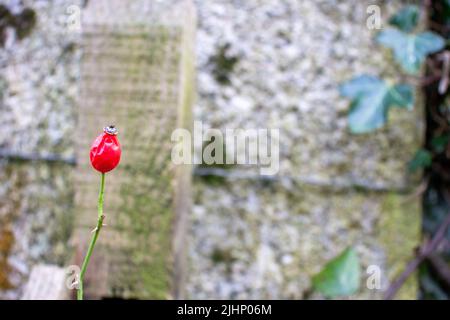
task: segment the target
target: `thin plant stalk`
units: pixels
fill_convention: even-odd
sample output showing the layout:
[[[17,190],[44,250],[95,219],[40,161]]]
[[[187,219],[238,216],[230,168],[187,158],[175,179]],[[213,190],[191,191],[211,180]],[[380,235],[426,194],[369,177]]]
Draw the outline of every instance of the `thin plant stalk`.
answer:
[[[101,229],[103,225],[103,221],[105,217],[103,214],[104,191],[105,179],[105,173],[101,173],[101,183],[98,200],[98,219],[96,228],[94,229],[94,233],[90,243],[84,260],[82,265],[81,270],[79,277],[79,285],[77,293],[77,300],[83,300],[83,282],[85,273],[87,269],[93,250]]]

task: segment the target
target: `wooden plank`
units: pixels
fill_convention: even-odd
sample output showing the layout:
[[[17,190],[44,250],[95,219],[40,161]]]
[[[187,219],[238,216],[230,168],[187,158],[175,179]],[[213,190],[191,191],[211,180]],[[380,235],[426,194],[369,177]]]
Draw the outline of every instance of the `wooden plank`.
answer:
[[[82,73],[78,114],[77,158],[75,207],[76,217],[74,237],[76,248],[76,263],[80,265],[91,236],[89,225],[94,226],[96,218],[97,192],[101,176],[91,168],[88,158],[90,144],[106,125],[115,124],[120,132],[118,136],[122,146],[122,159],[117,169],[106,175],[105,210],[107,227],[102,230],[85,278],[85,297],[93,299],[111,297],[153,299],[163,299],[172,297],[183,291],[185,239],[186,215],[189,209],[190,166],[175,168],[170,159],[172,146],[171,137],[173,130],[179,127],[189,127],[192,99],[193,64],[192,41],[195,20],[191,1],[173,6],[171,12],[183,13],[176,23],[160,23],[148,18],[140,21],[135,7],[122,6],[128,1],[94,1],[89,3],[85,13],[86,20],[83,26],[83,48]],[[108,6],[112,15],[104,20],[98,10],[103,6]],[[150,1],[137,1],[151,8]],[[127,19],[137,14],[136,19]]]
[[[68,298],[69,290],[65,287],[66,273],[64,268],[58,267],[60,266],[40,264],[33,267],[29,278],[22,295],[21,300],[63,300]]]

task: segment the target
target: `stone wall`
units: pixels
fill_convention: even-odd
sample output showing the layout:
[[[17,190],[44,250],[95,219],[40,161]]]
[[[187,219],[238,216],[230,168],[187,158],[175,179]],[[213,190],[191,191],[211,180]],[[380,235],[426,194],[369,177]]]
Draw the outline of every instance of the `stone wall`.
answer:
[[[73,184],[72,165],[74,158],[74,141],[77,135],[74,130],[76,120],[74,106],[76,95],[80,53],[78,46],[79,33],[70,31],[67,24],[68,14],[67,8],[73,5],[81,6],[81,1],[31,1],[1,0],[0,4],[4,5],[27,29],[28,33],[22,34],[20,27],[8,25],[5,31],[6,37],[0,48],[0,151],[0,298],[19,298],[33,266],[37,263],[45,262],[64,266],[69,258],[68,241],[72,231],[73,217]]]
[[[234,2],[218,1],[198,1],[199,21],[197,56],[199,97],[194,116],[208,128],[280,128],[280,171],[278,175],[264,180],[253,171],[237,166],[225,169],[215,168],[213,172],[201,168],[196,171],[203,176],[196,178],[191,232],[192,244],[190,253],[192,270],[188,288],[191,298],[302,298],[310,285],[310,277],[321,269],[324,263],[350,245],[354,246],[361,258],[363,268],[373,264],[381,267],[383,288],[403,267],[420,237],[420,199],[408,196],[417,185],[417,178],[407,175],[407,164],[421,144],[423,131],[422,105],[419,97],[414,111],[392,110],[388,126],[372,134],[357,136],[349,134],[346,117],[349,102],[339,96],[338,85],[356,75],[366,73],[396,79],[400,72],[387,53],[375,45],[372,38],[377,31],[366,28],[367,6],[373,4],[380,5],[384,28],[390,15],[400,6],[401,2],[371,1],[256,1]],[[354,298],[381,297],[382,290],[368,290],[365,286],[367,274],[363,271],[362,288]],[[417,287],[413,278],[399,296],[415,299]]]
[[[195,1],[199,12],[197,40],[198,99],[194,118],[213,128],[279,128],[281,132],[281,168],[278,176],[263,180],[254,171],[236,166],[227,169],[217,168],[217,175],[197,176],[194,181],[194,206],[190,218],[190,269],[187,284],[187,298],[304,298],[312,276],[329,259],[349,245],[353,245],[362,259],[363,268],[373,263],[382,267],[385,287],[389,279],[400,271],[420,237],[420,200],[409,196],[418,180],[406,174],[406,164],[421,144],[423,128],[420,98],[414,111],[392,110],[388,126],[374,134],[355,136],[348,134],[346,115],[349,102],[339,97],[337,85],[355,75],[368,73],[397,78],[398,70],[387,53],[376,46],[370,38],[377,32],[366,28],[366,9],[369,4],[380,4],[384,27],[389,16],[401,5],[402,1],[266,0],[232,1]],[[75,142],[77,136],[75,103],[78,87],[80,56],[80,33],[67,29],[68,8],[72,5],[83,7],[84,1],[31,1],[1,0],[18,15],[27,7],[35,11],[37,19],[30,34],[19,40],[13,29],[9,29],[6,43],[0,50],[0,147],[3,153],[0,168],[0,298],[18,298],[32,266],[41,262],[63,265],[67,263],[67,243],[73,227],[73,210]],[[149,296],[147,290],[143,296],[163,298],[167,290],[166,273]],[[151,169],[152,174],[161,174],[151,164],[151,159],[167,155],[162,153],[138,158],[142,170]],[[402,298],[415,298],[417,287],[413,278],[400,294]],[[134,296],[123,285],[131,280],[118,278],[114,295]],[[363,288],[353,298],[381,297],[381,292]],[[98,180],[85,193],[96,195]],[[129,178],[121,188],[132,190]],[[139,126],[143,120],[136,117],[132,123]],[[135,283],[143,278],[141,274],[130,281]],[[120,116],[134,116],[126,110]],[[170,248],[165,239],[162,247]],[[42,159],[30,164],[29,159]],[[149,271],[152,278],[160,275]],[[185,89],[193,89],[188,81]],[[85,232],[92,223],[86,222]]]

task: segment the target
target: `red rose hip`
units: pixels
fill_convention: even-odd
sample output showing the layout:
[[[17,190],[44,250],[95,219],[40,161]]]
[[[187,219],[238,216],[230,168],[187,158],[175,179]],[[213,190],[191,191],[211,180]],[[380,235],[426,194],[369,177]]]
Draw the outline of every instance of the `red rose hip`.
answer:
[[[113,126],[109,126],[104,128],[104,132],[96,138],[91,147],[90,152],[90,160],[93,167],[98,171],[102,173],[108,172],[114,169],[118,164],[120,160],[121,154],[121,150],[119,142],[117,138],[117,129]]]

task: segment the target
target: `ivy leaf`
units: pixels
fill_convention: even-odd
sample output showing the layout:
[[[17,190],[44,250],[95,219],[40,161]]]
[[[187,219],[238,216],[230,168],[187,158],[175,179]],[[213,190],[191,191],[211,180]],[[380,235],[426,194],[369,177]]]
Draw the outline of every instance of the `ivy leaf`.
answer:
[[[450,137],[450,135],[449,134],[445,134],[433,138],[431,141],[431,145],[433,148],[433,150],[439,153],[443,152],[447,147],[449,143]]]
[[[419,19],[420,13],[418,6],[414,5],[408,5],[399,11],[389,20],[390,24],[397,26],[401,30],[407,32],[411,32],[417,25]]]
[[[445,20],[445,21],[447,24],[450,20],[450,0],[447,0],[443,2],[443,16]]]
[[[417,34],[409,34],[399,30],[393,29],[387,29],[378,33],[376,38],[377,42],[384,46],[393,50],[395,59],[405,71],[411,74],[414,74],[418,72],[427,55],[440,51],[445,47],[445,41],[441,36],[429,31]]]
[[[389,107],[396,106],[411,110],[413,108],[414,100],[413,90],[411,86],[404,84],[391,85],[376,77],[367,75],[363,75],[354,78],[347,82],[341,85],[340,90],[341,95],[352,99],[348,119],[351,132],[356,134],[369,132],[382,127],[387,121]]]
[[[358,257],[354,249],[350,248],[347,248],[338,256],[327,263],[320,273],[316,274],[312,279],[314,289],[328,298],[334,298],[340,296],[346,296],[354,294],[359,289],[360,283],[360,265]]]
[[[408,169],[410,172],[414,172],[422,168],[425,168],[431,165],[432,161],[432,155],[429,151],[424,149],[419,149],[416,153],[413,159],[409,162]]]

